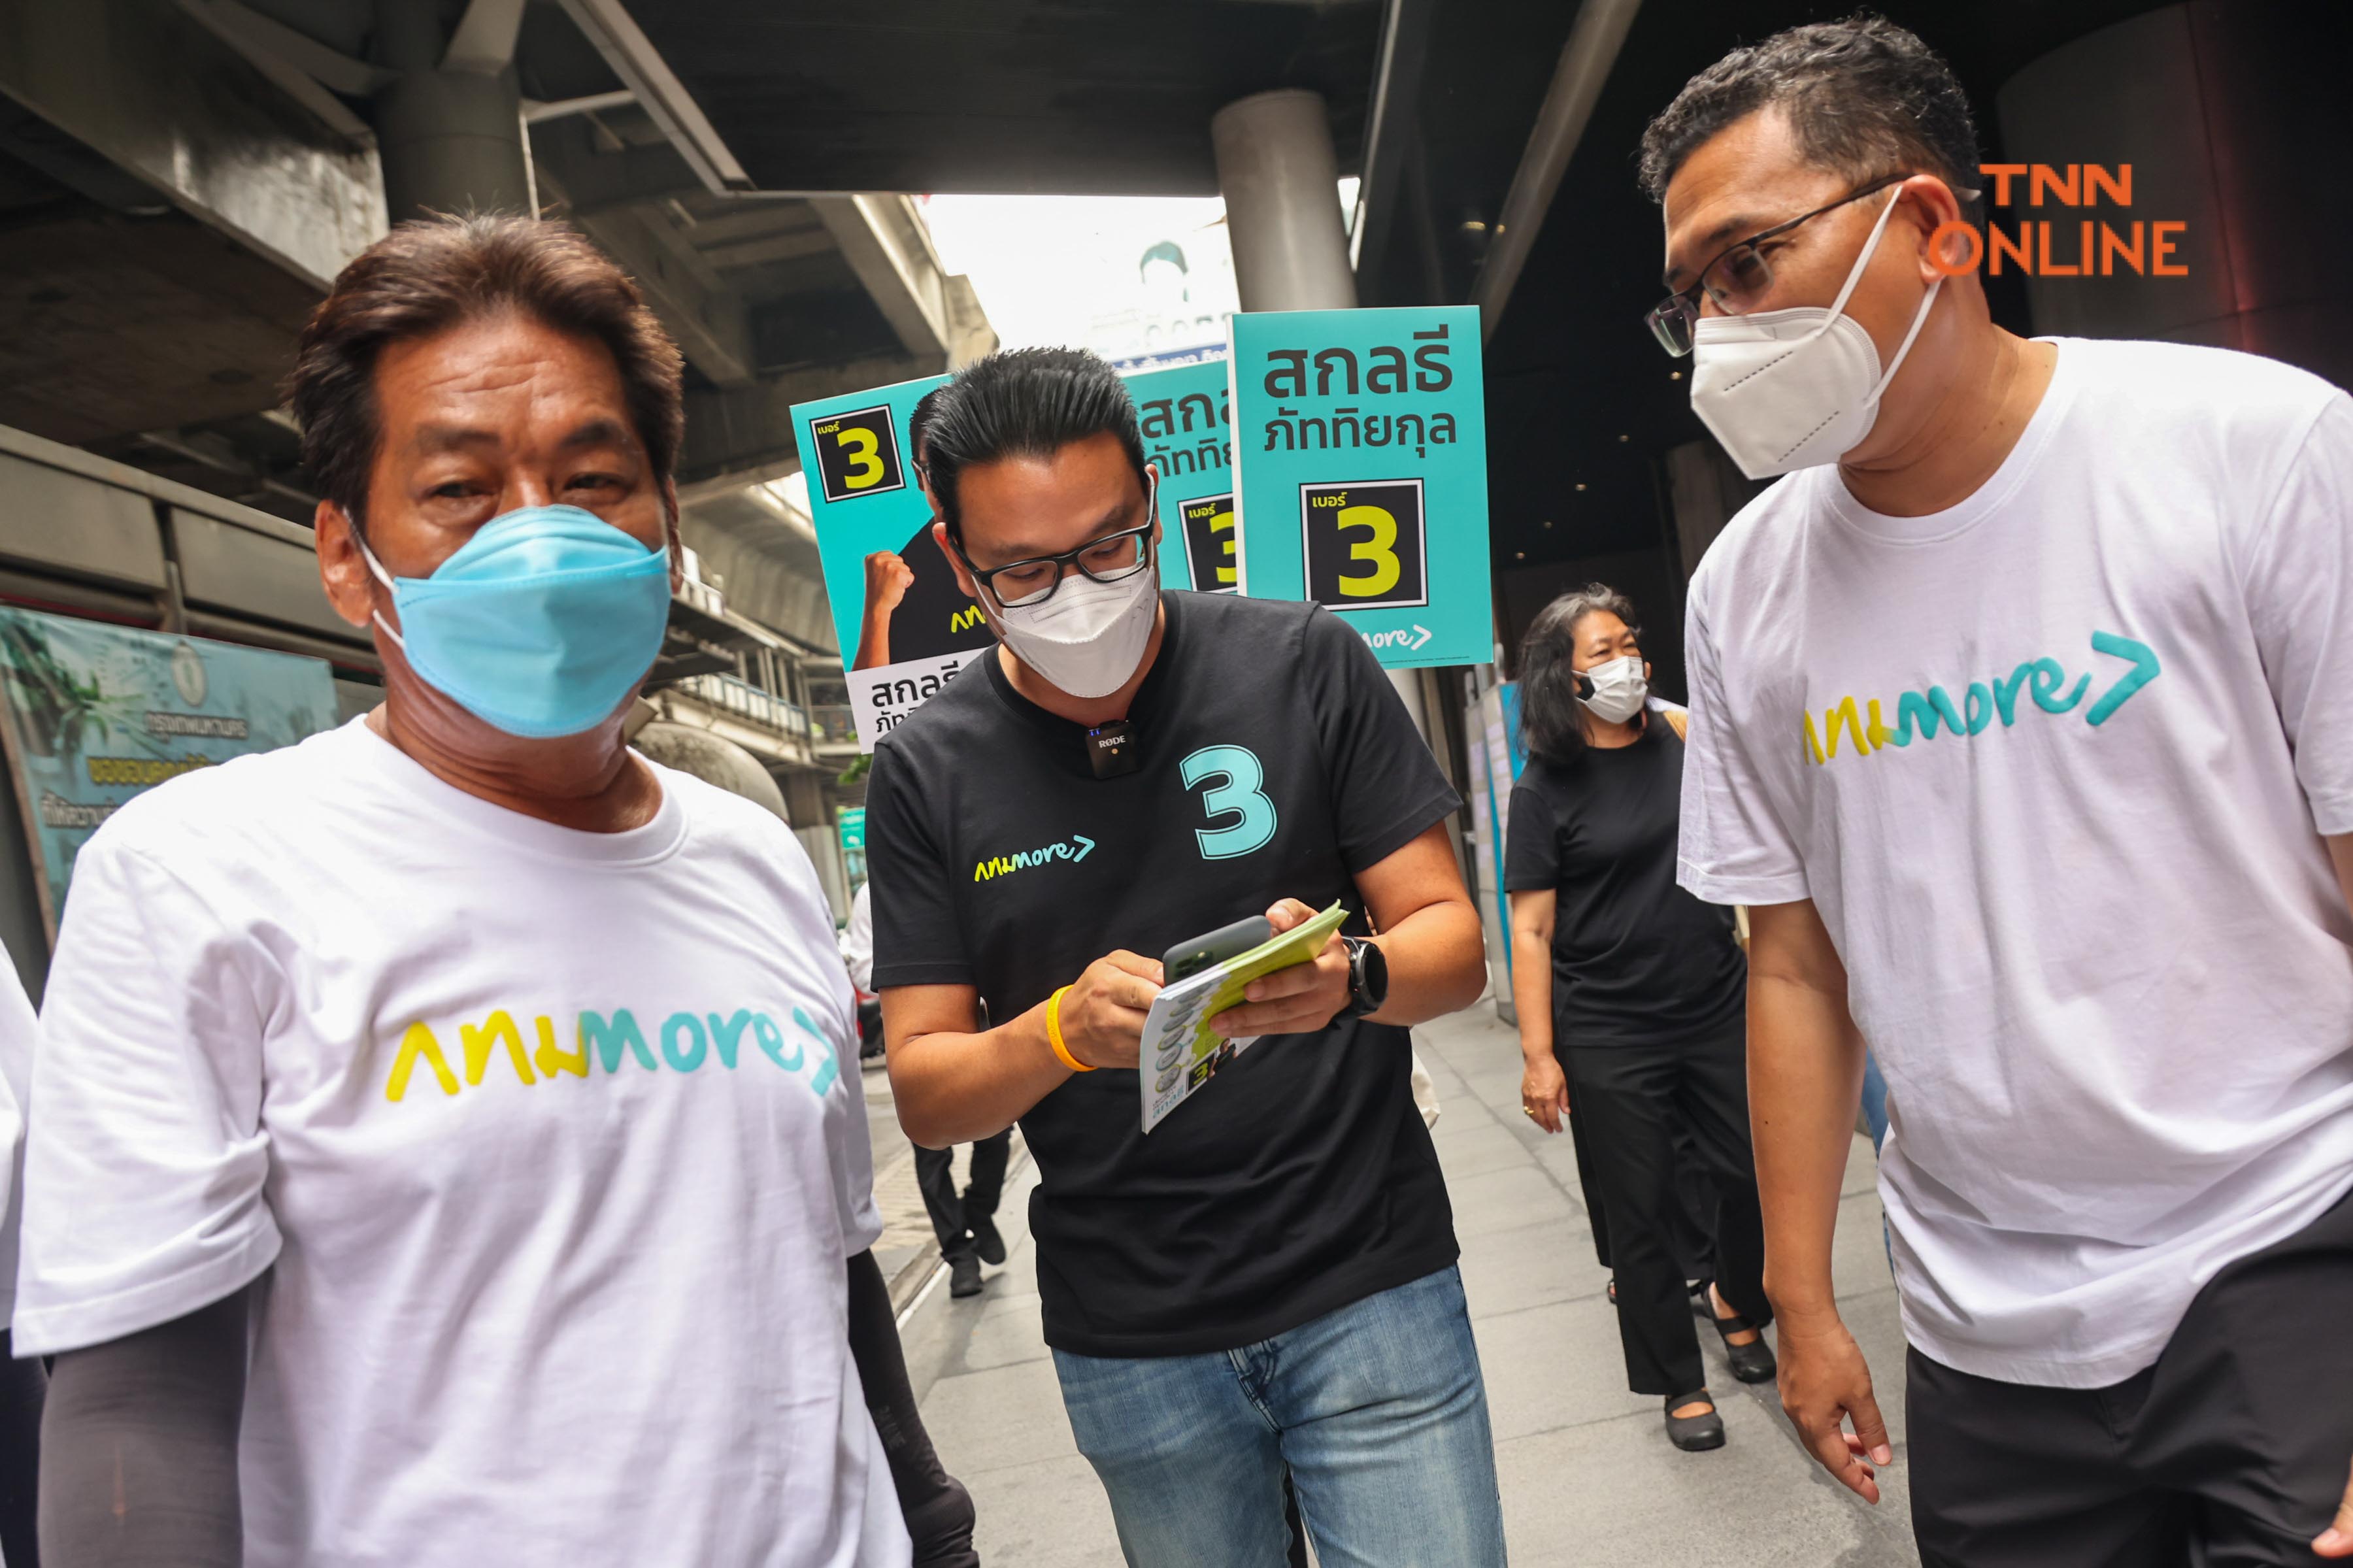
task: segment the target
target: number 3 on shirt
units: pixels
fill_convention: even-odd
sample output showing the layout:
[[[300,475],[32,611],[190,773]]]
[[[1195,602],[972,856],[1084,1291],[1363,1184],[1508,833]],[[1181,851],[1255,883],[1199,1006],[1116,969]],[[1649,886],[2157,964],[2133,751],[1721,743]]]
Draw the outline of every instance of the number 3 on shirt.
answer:
[[[1217,781],[1202,794],[1202,804],[1210,820],[1230,814],[1235,819],[1224,826],[1195,830],[1201,854],[1208,860],[1243,856],[1265,845],[1275,834],[1278,819],[1274,803],[1262,792],[1263,775],[1261,763],[1250,750],[1234,744],[1202,748],[1185,758],[1180,767],[1183,784],[1188,790]]]

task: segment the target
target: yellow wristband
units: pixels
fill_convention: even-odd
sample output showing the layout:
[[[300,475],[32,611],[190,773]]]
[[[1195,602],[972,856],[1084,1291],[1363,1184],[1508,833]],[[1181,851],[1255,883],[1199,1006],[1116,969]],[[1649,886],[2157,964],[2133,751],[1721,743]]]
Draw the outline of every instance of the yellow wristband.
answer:
[[[1051,1050],[1060,1061],[1075,1072],[1084,1072],[1095,1070],[1092,1066],[1080,1061],[1071,1053],[1063,1040],[1059,1016],[1060,1004],[1071,986],[1066,985],[1054,993],[1050,1000],[1047,1012],[1047,1031]]]

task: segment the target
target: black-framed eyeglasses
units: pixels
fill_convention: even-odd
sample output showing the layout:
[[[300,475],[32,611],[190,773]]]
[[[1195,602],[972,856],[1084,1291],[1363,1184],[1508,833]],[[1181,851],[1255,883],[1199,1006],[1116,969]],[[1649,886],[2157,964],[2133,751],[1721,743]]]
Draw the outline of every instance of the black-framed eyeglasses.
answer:
[[[1758,247],[1798,227],[1814,218],[1915,176],[1909,171],[1889,174],[1817,208],[1735,242],[1705,264],[1693,286],[1670,295],[1647,313],[1645,322],[1667,353],[1678,357],[1693,353],[1695,325],[1701,315],[1700,297],[1703,293],[1725,315],[1740,315],[1756,309],[1770,291],[1773,279],[1772,268]]]
[[[1152,538],[1156,520],[1156,486],[1147,489],[1146,521],[1140,526],[1107,534],[1067,552],[1017,561],[993,569],[977,568],[956,538],[949,541],[967,571],[1000,608],[1032,607],[1050,599],[1071,569],[1099,583],[1116,583],[1150,568],[1155,558]]]

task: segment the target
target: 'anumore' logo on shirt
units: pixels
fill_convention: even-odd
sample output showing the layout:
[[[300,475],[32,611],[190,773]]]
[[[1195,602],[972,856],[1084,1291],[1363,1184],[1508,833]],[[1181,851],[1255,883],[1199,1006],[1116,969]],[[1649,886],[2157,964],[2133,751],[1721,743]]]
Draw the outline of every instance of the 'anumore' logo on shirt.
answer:
[[[1838,755],[1842,731],[1853,736],[1855,755],[1867,756],[1886,746],[1908,747],[1916,735],[1933,740],[1942,731],[1974,738],[1999,718],[2005,729],[2015,723],[2021,688],[2042,711],[2058,716],[2075,710],[2087,695],[2093,677],[2083,674],[2069,689],[2065,670],[2056,658],[2045,658],[2019,664],[2009,677],[1968,683],[1960,705],[1942,685],[1932,685],[1924,692],[1904,691],[1897,701],[1897,725],[1892,731],[1883,721],[1881,700],[1866,700],[1867,723],[1851,695],[1824,709],[1820,733],[1810,710],[1801,715],[1808,763],[1822,765]],[[2096,630],[2090,639],[2094,652],[2131,661],[2133,665],[2084,711],[2088,725],[2101,726],[2139,689],[2162,673],[2155,652],[2144,642]]]
[[[1095,846],[1095,840],[1074,833],[1071,840],[1049,845],[1039,849],[1020,851],[1009,856],[997,856],[976,861],[974,879],[977,882],[1055,860],[1082,861]]]
[[[585,1010],[577,1016],[572,1050],[560,1049],[554,1021],[545,1015],[534,1017],[537,1049],[528,1053],[513,1015],[501,1008],[480,1024],[459,1025],[466,1086],[480,1086],[494,1055],[503,1055],[522,1086],[532,1086],[564,1072],[588,1079],[593,1062],[609,1077],[632,1058],[642,1070],[693,1072],[713,1058],[721,1068],[734,1070],[746,1033],[761,1053],[785,1072],[800,1074],[806,1063],[811,1070],[804,1081],[821,1099],[839,1075],[838,1055],[826,1035],[798,1005],[790,1013],[797,1033],[790,1038],[766,1013],[739,1009],[729,1016],[677,1012],[664,1020],[650,1040],[628,1009],[605,1014]],[[403,1100],[417,1063],[424,1062],[447,1097],[459,1094],[460,1082],[431,1026],[419,1020],[406,1029],[387,1077],[385,1096],[395,1103]]]

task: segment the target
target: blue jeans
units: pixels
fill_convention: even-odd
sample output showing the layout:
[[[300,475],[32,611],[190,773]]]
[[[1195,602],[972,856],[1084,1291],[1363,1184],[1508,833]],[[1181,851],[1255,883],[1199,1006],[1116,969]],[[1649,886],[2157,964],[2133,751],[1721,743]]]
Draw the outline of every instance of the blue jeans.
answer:
[[[1862,1095],[1862,1110],[1875,1148],[1883,1147],[1888,1131],[1889,1121],[1886,1106],[1888,1090],[1883,1078],[1873,1057],[1867,1050]]]
[[[1053,1352],[1075,1440],[1105,1487],[1130,1568],[1284,1568],[1287,1547],[1281,1480],[1289,1468],[1303,1523],[1324,1568],[1501,1568],[1506,1559],[1487,1404],[1458,1268],[1453,1267],[1377,1294],[1264,1342],[1224,1352],[1157,1358],[1103,1358]]]
[[[1864,1076],[1862,1092],[1862,1109],[1875,1149],[1883,1150],[1889,1128],[1889,1118],[1886,1107],[1888,1088],[1873,1057],[1866,1050]],[[1886,1221],[1883,1218],[1883,1246],[1893,1275],[1892,1239]]]

